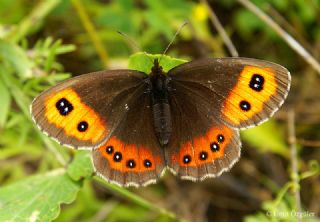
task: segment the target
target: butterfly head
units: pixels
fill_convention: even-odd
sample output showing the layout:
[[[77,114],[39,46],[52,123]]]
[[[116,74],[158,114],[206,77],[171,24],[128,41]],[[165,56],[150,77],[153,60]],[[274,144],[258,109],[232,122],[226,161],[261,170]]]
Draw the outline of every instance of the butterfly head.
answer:
[[[166,74],[163,70],[162,66],[160,66],[159,61],[158,59],[154,59],[153,64],[153,68],[152,66],[151,72],[149,76],[150,82],[152,86],[151,88],[155,90],[160,91],[166,90],[167,86],[167,79],[168,79]]]
[[[164,74],[163,69],[161,65],[160,67],[159,60],[157,59],[158,58],[154,59],[153,64],[153,66],[151,70],[151,74],[150,75],[154,76],[158,76],[165,75],[165,72]]]

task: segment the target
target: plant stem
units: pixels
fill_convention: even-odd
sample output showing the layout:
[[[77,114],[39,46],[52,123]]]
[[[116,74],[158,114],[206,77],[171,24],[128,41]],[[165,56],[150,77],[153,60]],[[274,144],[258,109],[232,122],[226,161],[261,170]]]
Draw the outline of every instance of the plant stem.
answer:
[[[100,59],[106,68],[108,67],[108,55],[99,36],[96,31],[94,26],[89,17],[89,16],[86,11],[80,0],[73,0],[71,1],[77,12],[78,14],[80,19],[92,42],[97,52]]]
[[[301,206],[301,202],[300,191],[298,166],[296,141],[295,128],[295,115],[293,110],[290,110],[288,114],[288,125],[289,141],[291,153],[291,160],[292,176],[292,180],[294,184],[293,190],[295,198],[296,210],[299,213],[303,212],[302,211]]]
[[[142,198],[130,192],[126,189],[120,187],[116,185],[111,184],[107,182],[99,177],[94,177],[96,180],[104,184],[107,188],[125,198],[147,209],[151,210],[160,214],[176,221],[185,221],[184,219],[178,218],[176,214],[165,209],[157,206]]]
[[[220,22],[218,18],[210,6],[207,0],[201,0],[201,1],[206,7],[209,13],[209,17],[213,25],[217,30],[219,34],[223,40],[230,53],[233,57],[238,57],[239,55],[236,48],[231,40]]]
[[[237,1],[258,17],[270,27],[285,41],[286,41],[289,46],[301,56],[308,63],[317,71],[320,76],[320,64],[305,48],[288,33],[283,29],[270,17],[259,8],[251,2],[248,0],[237,0]]]

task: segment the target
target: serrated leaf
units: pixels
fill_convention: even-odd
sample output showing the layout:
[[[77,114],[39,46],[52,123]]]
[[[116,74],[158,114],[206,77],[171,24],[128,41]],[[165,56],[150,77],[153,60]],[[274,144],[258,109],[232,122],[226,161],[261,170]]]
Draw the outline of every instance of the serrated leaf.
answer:
[[[46,174],[34,176],[14,184],[1,188],[0,193],[0,221],[16,222],[35,221],[39,222],[44,221],[51,221],[57,217],[60,211],[60,205],[64,203],[68,204],[74,201],[77,193],[81,187],[81,183],[73,181],[66,173],[65,169],[59,169]]]
[[[282,134],[281,135],[282,130],[280,126],[276,124],[277,123],[273,121],[269,121],[257,127],[256,127],[246,130],[241,133],[242,137],[246,142],[260,150],[264,152],[269,151],[285,156],[288,156],[289,152],[288,148],[285,142],[285,140]]]
[[[92,164],[91,155],[91,151],[79,150],[76,154],[73,161],[72,162],[69,166],[67,171],[69,176],[74,180],[77,181],[83,178],[90,178],[93,174],[94,170]]]
[[[12,43],[4,41],[5,40],[0,40],[0,61],[9,63],[16,71],[20,76],[24,78],[31,77],[32,73],[32,69],[33,65],[23,50],[18,46]]]
[[[140,71],[149,74],[153,65],[154,58],[155,59],[159,59],[160,63],[160,64],[165,72],[167,72],[171,69],[179,65],[187,62],[186,60],[173,58],[169,56],[165,55],[157,54],[149,54],[138,52],[140,53],[133,54],[129,59],[129,63],[128,68],[131,69]]]

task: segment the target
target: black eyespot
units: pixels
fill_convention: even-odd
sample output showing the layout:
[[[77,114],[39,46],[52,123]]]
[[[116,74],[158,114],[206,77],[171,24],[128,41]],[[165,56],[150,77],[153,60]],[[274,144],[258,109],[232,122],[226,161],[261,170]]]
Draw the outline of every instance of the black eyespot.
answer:
[[[152,167],[152,164],[150,160],[146,159],[144,161],[144,165],[147,169],[148,168]]]
[[[208,157],[208,153],[204,151],[202,151],[201,153],[200,151],[199,158],[201,160],[206,160]]]
[[[216,152],[220,150],[220,147],[218,143],[214,142],[213,141],[210,145],[210,148],[212,152]]]
[[[262,76],[258,74],[254,74],[251,79],[249,85],[250,88],[258,92],[259,92],[263,89],[264,81],[265,81],[263,76]]]
[[[78,125],[77,127],[78,131],[83,132],[87,130],[88,128],[88,123],[85,121],[81,121]]]
[[[122,159],[122,154],[119,152],[115,152],[113,158],[114,161],[116,162],[120,162]]]
[[[136,166],[136,164],[134,160],[131,159],[127,161],[126,166],[129,168],[135,168]]]
[[[251,105],[250,104],[248,101],[242,100],[239,105],[242,110],[245,111],[249,111],[251,109]]]
[[[225,139],[223,135],[221,134],[220,133],[217,137],[218,144],[219,143],[223,143]]]
[[[106,147],[106,151],[108,154],[112,154],[114,150],[113,146],[108,146]]]
[[[65,116],[69,114],[73,109],[73,107],[71,103],[66,99],[65,98],[61,98],[61,99],[57,101],[56,106],[57,109],[61,115]]]
[[[185,164],[189,164],[191,161],[191,156],[190,155],[186,155],[183,157],[183,161]]]

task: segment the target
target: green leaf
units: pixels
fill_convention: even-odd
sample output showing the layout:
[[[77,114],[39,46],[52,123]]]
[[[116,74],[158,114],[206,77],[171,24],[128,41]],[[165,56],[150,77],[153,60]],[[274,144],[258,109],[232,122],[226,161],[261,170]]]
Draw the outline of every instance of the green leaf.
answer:
[[[81,183],[74,181],[66,174],[64,169],[59,169],[46,174],[34,176],[14,184],[1,188],[0,193],[0,221],[22,221],[20,222],[29,221],[51,221],[59,215],[60,209],[60,205],[64,203],[68,204],[74,201],[77,193],[80,189]]]
[[[274,6],[278,9],[282,11],[284,11],[288,8],[289,2],[288,0],[273,0],[271,1]]]
[[[0,110],[0,126],[1,128],[4,127],[5,124],[9,113],[11,102],[11,97],[9,91],[5,85],[1,78],[0,79],[0,99],[1,103]],[[3,75],[3,73],[0,73],[0,75]]]
[[[96,180],[104,184],[107,188],[111,190],[115,193],[123,197],[124,198],[129,200],[136,204],[141,206],[152,211],[160,213],[160,214],[169,218],[174,219],[174,221],[185,221],[181,219],[174,213],[169,211],[164,208],[160,207],[137,195],[122,187],[109,183],[100,177],[95,177]]]
[[[119,30],[131,36],[132,34],[136,34],[136,31],[141,23],[141,19],[139,19],[142,15],[142,13],[135,14],[134,1],[132,0],[116,0],[118,1],[113,1],[106,7],[101,8],[101,10],[96,19],[96,20],[99,25],[103,25],[107,27],[109,28],[107,29]],[[116,18],[118,19],[113,19]]]
[[[147,216],[145,216],[146,214],[145,209],[142,208],[138,206],[130,206],[122,205],[118,205],[116,206],[115,206],[108,216],[109,221],[143,221],[142,217],[143,218]]]
[[[77,151],[73,161],[72,162],[69,166],[67,170],[67,172],[72,179],[76,181],[77,181],[83,178],[88,178],[92,177],[94,170],[92,164],[91,155],[91,151],[82,150],[78,150],[80,151]]]
[[[315,21],[315,17],[317,16],[317,11],[315,7],[310,4],[305,4],[307,3],[303,0],[295,0],[295,4],[298,12],[297,13],[300,19],[306,23],[311,23]]]
[[[266,217],[266,215],[260,212],[254,215],[246,216],[244,220],[246,222],[267,222],[271,221]]]
[[[96,215],[98,211],[99,212],[104,212],[106,216],[109,220],[109,214],[108,212],[112,210],[116,205],[119,201],[113,200],[113,198],[107,200],[107,201],[97,197],[96,184],[94,186],[91,180],[83,181],[83,185],[77,196],[76,200],[70,206],[64,207],[59,216],[59,217],[54,220],[56,222],[82,221],[99,221],[92,215]],[[79,221],[79,215],[82,218]]]
[[[151,71],[151,67],[152,69],[154,59],[159,59],[160,63],[160,64],[165,72],[167,72],[171,69],[179,65],[187,62],[187,60],[177,59],[166,55],[156,54],[154,55],[140,52],[140,53],[133,54],[129,59],[129,63],[128,68],[131,69],[140,71],[149,74]]]
[[[31,77],[33,64],[31,62],[28,58],[25,52],[18,46],[12,43],[4,41],[5,40],[0,40],[0,62],[4,62],[10,64],[11,67],[14,68],[19,75],[20,76],[24,78]]]
[[[238,30],[239,34],[243,36],[245,38],[250,38],[254,36],[254,32],[258,30],[264,29],[265,25],[261,20],[257,19],[255,15],[252,13],[244,9],[241,9],[237,11],[234,18],[234,22],[235,26]]]
[[[189,18],[192,13],[192,4],[190,1],[176,0],[175,1],[169,0],[156,1],[152,0],[144,0],[145,3],[148,9],[144,13],[146,23],[150,26],[157,36],[163,35],[169,40],[172,38],[177,29],[182,23],[185,20]],[[170,13],[162,13],[165,11],[170,11]],[[175,20],[177,22],[171,22]]]
[[[289,156],[289,151],[287,146],[285,142],[284,136],[280,133],[284,131],[273,121],[269,121],[260,126],[243,131],[241,135],[244,140],[251,145],[264,152],[269,151],[285,156]]]

